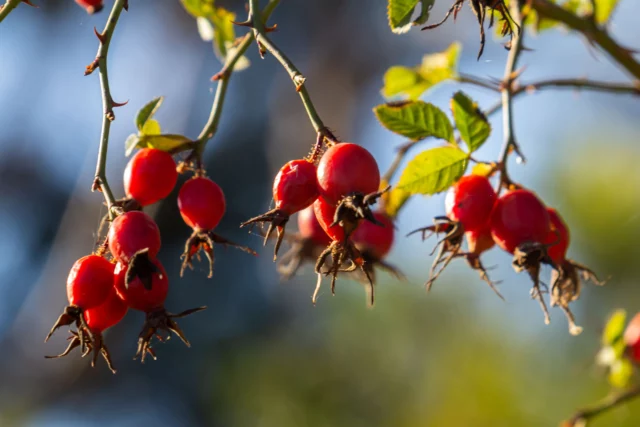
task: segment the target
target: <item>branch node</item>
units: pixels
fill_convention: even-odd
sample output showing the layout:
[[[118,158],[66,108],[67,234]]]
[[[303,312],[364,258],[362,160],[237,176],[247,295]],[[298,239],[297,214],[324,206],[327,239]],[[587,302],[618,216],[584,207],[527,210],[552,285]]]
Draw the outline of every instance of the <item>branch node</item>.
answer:
[[[95,71],[99,66],[99,56],[98,56],[88,65],[86,66],[84,74],[85,76],[89,75]]]

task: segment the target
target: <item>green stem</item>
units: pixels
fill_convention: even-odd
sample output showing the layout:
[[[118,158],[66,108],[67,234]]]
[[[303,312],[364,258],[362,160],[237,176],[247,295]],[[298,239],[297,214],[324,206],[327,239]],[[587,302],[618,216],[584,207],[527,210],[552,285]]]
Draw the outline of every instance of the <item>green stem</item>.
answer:
[[[15,9],[22,0],[7,0],[3,6],[0,6],[0,22],[2,22],[9,14],[13,9]]]
[[[640,396],[640,386],[636,386],[620,393],[610,395],[601,402],[591,407],[579,411],[570,418],[566,423],[568,426],[575,427],[582,426],[580,427],[585,427],[589,421],[597,416],[614,408],[636,397]]]
[[[267,29],[265,28],[263,19],[259,11],[259,0],[250,0],[250,10],[249,14],[254,36],[257,41],[262,55],[264,49],[270,53],[280,62],[291,78],[302,101],[303,105],[316,132],[331,140],[335,140],[335,138],[326,127],[319,116],[304,84],[306,79],[293,63],[266,35]]]
[[[606,29],[597,25],[592,16],[585,17],[581,17],[555,4],[548,0],[530,0],[531,7],[542,17],[560,22],[568,27],[585,35],[588,41],[596,44],[629,73],[640,81],[640,64],[633,56],[633,51],[621,46],[611,37]]]
[[[522,51],[524,31],[522,25],[520,0],[513,1],[511,9],[511,14],[514,21],[521,29],[514,32],[510,50],[507,60],[502,86],[502,90],[503,132],[503,144],[499,160],[501,176],[499,186],[508,181],[507,168],[506,166],[508,157],[512,149],[516,151],[520,157],[523,157],[518,146],[515,138],[513,108],[513,98],[515,73],[519,57]]]
[[[111,123],[115,118],[113,108],[121,105],[114,102],[112,98],[109,86],[107,66],[107,57],[110,44],[116,25],[127,0],[116,0],[107,21],[104,31],[98,35],[100,44],[96,58],[93,63],[88,66],[85,74],[90,74],[97,66],[99,73],[102,96],[102,102],[104,114],[102,124],[98,157],[93,188],[95,190],[100,189],[104,196],[107,204],[109,218],[113,219],[114,214],[113,209],[115,203],[115,199],[107,181],[106,174],[106,167],[109,137]]]
[[[214,99],[209,117],[200,134],[195,142],[194,154],[198,162],[201,162],[201,158],[207,143],[215,134],[218,128],[223,108],[229,82],[234,67],[237,62],[244,54],[254,40],[254,36],[252,32],[248,32],[242,39],[234,53],[227,58],[223,67],[212,79],[218,81]],[[279,2],[281,0],[271,0],[265,8],[264,12],[265,20],[269,17]]]

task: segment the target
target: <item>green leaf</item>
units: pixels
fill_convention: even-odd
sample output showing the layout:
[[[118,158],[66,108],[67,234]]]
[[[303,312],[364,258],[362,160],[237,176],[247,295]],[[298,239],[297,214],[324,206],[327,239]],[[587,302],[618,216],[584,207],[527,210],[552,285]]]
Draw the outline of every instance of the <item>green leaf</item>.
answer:
[[[412,68],[401,66],[395,66],[388,69],[383,78],[384,84],[382,91],[383,96],[387,98],[402,95],[414,100],[419,98],[424,92],[436,85],[444,81],[457,78],[457,70],[461,47],[459,43],[456,42],[450,45],[448,49],[440,53],[430,54],[424,56],[421,64]]]
[[[187,11],[189,13],[195,17],[207,17],[211,15],[214,11],[214,0],[181,0],[182,5]]]
[[[389,0],[387,9],[389,24],[393,32],[397,34],[401,34],[409,31],[412,25],[413,25],[411,19],[415,8],[420,0]]]
[[[141,136],[142,135],[157,135],[161,134],[161,129],[160,125],[158,121],[154,119],[148,119],[140,131]]]
[[[418,99],[430,86],[418,73],[415,69],[402,66],[393,66],[387,70],[383,78],[384,85],[382,91],[383,97],[390,98],[399,95],[404,94],[410,99]]]
[[[434,0],[420,0],[421,6],[421,12],[419,16],[413,21],[413,25],[420,25],[424,24],[428,21],[430,14],[431,9],[436,1]]]
[[[406,137],[412,140],[418,140],[430,137],[435,137],[449,141],[453,141],[453,128],[450,121],[444,112],[434,105],[420,101],[412,101],[408,102],[384,104],[374,107],[374,113],[383,126],[395,133]]]
[[[217,55],[223,60],[226,58],[228,45],[233,44],[236,37],[233,21],[234,21],[236,16],[235,13],[229,11],[221,7],[217,7],[213,13],[209,17],[214,28],[214,49]]]
[[[402,174],[397,187],[412,194],[435,194],[446,190],[464,174],[468,163],[468,155],[459,149],[451,146],[445,146],[428,150],[419,154],[412,160],[411,160]]]
[[[185,136],[174,134],[164,134],[160,135],[143,135],[139,137],[137,146],[140,148],[154,148],[168,152],[173,152],[190,144],[191,140]]]
[[[463,92],[459,91],[453,97],[451,101],[451,107],[455,123],[461,138],[466,144],[471,154],[483,145],[491,133],[491,126],[486,117],[480,110],[477,104],[473,101]]]
[[[409,199],[412,194],[402,189],[397,188],[393,188],[385,194],[386,198],[385,197],[384,209],[386,214],[391,218],[395,218],[400,210]]]
[[[634,369],[632,363],[627,359],[620,359],[611,365],[609,372],[608,378],[609,382],[613,387],[620,388],[624,388],[628,386],[633,375]]]
[[[596,0],[595,2],[596,8],[596,12],[595,16],[597,24],[604,24],[608,22],[611,16],[617,5],[619,0]]]
[[[132,134],[130,135],[129,135],[125,142],[125,156],[129,156],[138,145],[139,141],[139,136],[136,134]]]
[[[613,345],[614,344],[621,339],[624,333],[627,317],[626,311],[622,309],[618,309],[610,316],[605,326],[602,336],[602,345],[605,346]]]
[[[163,101],[164,97],[157,97],[145,105],[137,114],[135,122],[137,127],[141,132],[145,124],[149,119],[151,119],[161,105]]]

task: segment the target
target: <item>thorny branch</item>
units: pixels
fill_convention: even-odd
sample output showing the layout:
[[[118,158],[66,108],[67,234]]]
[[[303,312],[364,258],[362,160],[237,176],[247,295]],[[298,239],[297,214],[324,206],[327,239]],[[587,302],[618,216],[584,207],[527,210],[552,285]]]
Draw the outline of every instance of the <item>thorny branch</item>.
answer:
[[[503,144],[499,158],[498,163],[500,170],[500,181],[498,184],[498,192],[503,184],[509,182],[506,166],[509,154],[514,150],[523,160],[524,158],[521,152],[515,138],[513,110],[513,84],[517,76],[517,63],[522,51],[524,34],[521,16],[521,0],[516,0],[511,5],[511,15],[515,23],[521,30],[514,32],[510,50],[508,57],[501,89],[501,93],[503,118]]]
[[[242,38],[235,51],[225,59],[225,63],[221,70],[212,77],[213,80],[218,82],[214,99],[209,118],[203,129],[195,142],[194,153],[196,162],[200,168],[201,158],[207,143],[215,134],[217,130],[222,112],[229,81],[236,63],[244,54],[254,40],[253,32],[249,32]],[[280,1],[281,0],[270,0],[269,4],[264,8],[263,15],[266,21]]]
[[[33,7],[38,7],[34,5],[28,0],[7,0],[4,5],[0,5],[0,22],[1,22],[22,2],[29,5]]]
[[[103,111],[104,115],[103,118],[97,164],[92,190],[100,190],[103,194],[106,200],[109,218],[113,218],[114,214],[113,209],[115,203],[115,199],[106,179],[106,163],[111,122],[116,119],[112,109],[127,104],[125,103],[117,103],[113,101],[109,86],[107,66],[107,57],[110,44],[114,31],[122,10],[127,8],[127,0],[116,0],[109,16],[104,30],[100,34],[94,27],[94,31],[99,40],[100,44],[95,60],[86,67],[85,75],[89,75],[98,67],[102,94]]]
[[[561,427],[586,427],[588,422],[594,418],[636,397],[640,396],[640,385],[621,392],[611,395],[599,403],[591,407],[580,410],[574,414],[571,418],[563,423]]]
[[[261,14],[259,10],[259,0],[250,0],[249,21],[239,24],[252,27],[254,36],[257,41],[261,57],[267,52],[272,54],[282,65],[289,75],[300,97],[311,122],[317,134],[332,142],[337,142],[336,138],[329,129],[325,126],[317,112],[315,107],[305,86],[306,79],[293,63],[269,38],[265,33],[275,30],[275,27],[264,27],[265,18]]]
[[[597,25],[593,16],[581,17],[555,4],[548,0],[528,0],[531,6],[538,14],[541,17],[561,22],[569,28],[582,33],[590,44],[598,46],[604,51],[630,74],[640,81],[640,63],[633,56],[635,52],[631,49],[620,46],[609,34],[606,28]]]

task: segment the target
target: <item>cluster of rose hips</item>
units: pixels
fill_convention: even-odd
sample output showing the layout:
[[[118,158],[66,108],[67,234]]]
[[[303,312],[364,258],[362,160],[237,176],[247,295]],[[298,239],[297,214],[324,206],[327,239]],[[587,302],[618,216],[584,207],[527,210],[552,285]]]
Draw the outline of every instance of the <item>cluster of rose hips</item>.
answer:
[[[273,197],[275,208],[242,224],[269,223],[265,238],[265,244],[275,230],[277,235],[274,253],[274,262],[285,236],[285,227],[291,215],[297,212],[299,233],[286,235],[292,247],[281,259],[277,269],[286,278],[291,277],[305,260],[316,259],[315,269],[318,279],[312,301],[316,302],[323,276],[331,276],[331,291],[335,294],[335,284],[338,273],[353,273],[367,285],[368,301],[372,306],[374,299],[374,265],[393,270],[383,260],[393,244],[394,228],[390,218],[383,211],[373,212],[371,207],[384,192],[379,191],[380,175],[377,162],[367,150],[353,143],[333,143],[321,156],[316,149],[309,158],[290,161],[282,167],[276,176],[273,185]]]
[[[77,347],[81,347],[83,357],[93,351],[92,366],[101,353],[110,369],[114,372],[109,353],[102,336],[103,332],[121,321],[129,308],[146,313],[146,319],[139,337],[136,355],[144,362],[147,354],[155,359],[155,351],[150,345],[154,335],[161,341],[165,340],[157,331],[173,332],[189,347],[188,341],[174,319],[205,309],[200,307],[173,314],[166,311],[164,305],[169,289],[169,280],[164,268],[157,258],[161,245],[160,231],[153,219],[142,211],[143,207],[151,205],[169,196],[177,183],[178,173],[173,157],[169,153],[153,148],[144,148],[134,155],[125,169],[124,182],[127,198],[118,202],[118,206],[112,209],[117,215],[111,222],[105,242],[95,253],[81,258],[72,267],[67,280],[68,305],[47,336],[47,341],[58,327],[75,324],[76,330],[71,332],[69,347],[55,358],[64,356]],[[184,222],[194,230],[186,244],[181,274],[202,248],[210,262],[210,278],[213,266],[213,249],[215,243],[237,246],[213,232],[225,213],[225,197],[219,186],[198,169],[194,177],[183,183],[178,196],[178,206]],[[252,254],[251,249],[239,247]]]
[[[465,258],[471,267],[479,271],[481,276],[494,290],[499,295],[480,260],[480,255],[490,249],[496,244],[505,251],[513,255],[513,266],[516,272],[527,271],[533,281],[531,296],[539,301],[547,324],[550,320],[546,304],[542,294],[549,291],[539,279],[541,264],[552,266],[551,285],[551,306],[561,306],[568,320],[570,333],[577,335],[583,330],[575,322],[569,303],[579,298],[581,286],[578,272],[586,279],[601,285],[593,272],[584,266],[566,258],[569,242],[569,229],[557,211],[548,207],[531,191],[510,183],[505,194],[498,195],[487,177],[479,175],[469,175],[462,178],[448,190],[445,201],[446,217],[435,217],[433,226],[426,227],[413,231],[422,233],[423,240],[429,233],[444,233],[445,237],[439,243],[440,250],[432,266],[426,286],[427,290],[453,258]],[[462,248],[465,238],[467,243],[467,251]]]

